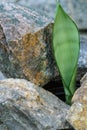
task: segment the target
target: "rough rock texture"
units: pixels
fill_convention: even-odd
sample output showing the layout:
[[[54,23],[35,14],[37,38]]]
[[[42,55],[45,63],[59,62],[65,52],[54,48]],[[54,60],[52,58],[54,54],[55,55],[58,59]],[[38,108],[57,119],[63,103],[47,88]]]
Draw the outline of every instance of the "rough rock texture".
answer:
[[[69,128],[69,124],[65,121],[66,114],[69,108],[69,106],[64,103],[55,96],[41,88],[40,88],[29,82],[25,80],[21,79],[6,79],[0,81],[0,130],[58,130],[66,128]]]
[[[51,49],[52,37],[52,23],[51,25],[52,20],[49,19],[49,18],[42,14],[38,14],[38,13],[30,9],[22,8],[24,7],[19,6],[9,3],[4,3],[0,5],[0,70],[4,73],[5,73],[7,77],[14,77],[25,78],[29,80],[38,85],[43,85],[47,83],[53,76],[54,78],[55,68],[52,53]]]
[[[87,130],[87,74],[82,78],[81,82],[82,84],[80,88],[78,89],[77,90],[74,95],[72,101],[73,103],[69,111],[68,112],[67,120],[68,120],[75,129],[76,130]]]
[[[87,29],[87,16],[86,18],[87,14],[87,1],[85,0],[58,0],[66,11],[75,21],[80,29]],[[47,0],[49,1],[45,0],[38,0],[36,3],[35,0],[6,0],[4,1],[16,2],[16,3],[26,7],[30,7],[31,6],[37,10],[44,12],[50,16],[53,17],[55,16],[56,2],[56,0]]]

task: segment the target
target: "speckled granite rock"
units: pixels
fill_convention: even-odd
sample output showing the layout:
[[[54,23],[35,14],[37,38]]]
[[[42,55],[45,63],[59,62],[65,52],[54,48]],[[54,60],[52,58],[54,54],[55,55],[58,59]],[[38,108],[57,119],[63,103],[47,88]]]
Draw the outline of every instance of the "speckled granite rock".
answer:
[[[87,0],[58,0],[69,15],[74,19],[77,24],[80,30],[81,29],[87,29],[87,16],[86,18],[87,14]],[[56,0],[47,0],[49,1],[45,0],[38,0],[36,3],[35,0],[4,0],[6,1],[17,2],[15,3],[19,4],[23,6],[29,7],[30,6],[41,12],[41,10],[44,14],[44,12],[50,16],[53,17],[55,16],[56,2]]]
[[[69,128],[69,124],[65,121],[66,114],[69,108],[69,106],[64,103],[55,96],[43,89],[39,87],[38,87],[31,83],[25,80],[21,79],[8,79],[4,80],[1,80],[0,83],[0,128],[1,128],[0,130],[58,130],[62,129]]]
[[[38,85],[43,85],[45,84],[53,78],[51,77],[54,77],[55,70],[53,58],[51,48],[52,39],[51,41],[52,35],[52,26],[51,21],[53,21],[44,15],[40,14],[30,9],[22,8],[24,7],[19,6],[9,3],[4,3],[0,5],[0,70],[8,77],[14,77],[25,78],[29,80]]]
[[[78,89],[77,90],[74,95],[72,101],[73,103],[69,111],[68,112],[67,120],[68,120],[75,129],[76,130],[87,130],[87,74],[82,78],[81,83],[82,83],[80,88]]]

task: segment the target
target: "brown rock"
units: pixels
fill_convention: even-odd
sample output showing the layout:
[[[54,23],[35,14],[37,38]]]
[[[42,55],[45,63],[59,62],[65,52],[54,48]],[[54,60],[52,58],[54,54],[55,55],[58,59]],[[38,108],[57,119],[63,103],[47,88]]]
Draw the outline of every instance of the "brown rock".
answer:
[[[79,101],[79,102],[84,104],[86,100],[87,90],[86,92],[87,86],[87,74],[85,74],[81,80],[81,87],[78,89],[77,90],[74,95],[72,99],[72,102],[76,102]]]
[[[70,128],[68,123],[67,123],[65,118],[66,116],[66,114],[69,108],[69,106],[64,103],[55,96],[49,92],[25,80],[21,79],[8,79],[0,81],[0,130],[57,130],[66,129]]]
[[[52,79],[53,76],[54,78],[55,68],[52,53],[51,49],[52,37],[52,28],[51,19],[42,14],[39,14],[31,9],[30,8],[28,9],[9,3],[5,3],[0,5],[0,69],[4,72],[7,77],[14,77],[25,78],[38,85],[43,85],[45,84]]]
[[[77,90],[74,95],[72,101],[73,103],[68,113],[67,119],[76,130],[87,130],[87,74],[82,80],[82,84],[80,88],[78,89]]]

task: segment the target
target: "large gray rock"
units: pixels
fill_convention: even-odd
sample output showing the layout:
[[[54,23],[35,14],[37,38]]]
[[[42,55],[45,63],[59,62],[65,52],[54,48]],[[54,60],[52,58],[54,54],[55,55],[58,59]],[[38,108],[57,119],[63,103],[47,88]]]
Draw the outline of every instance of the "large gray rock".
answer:
[[[67,13],[74,19],[77,24],[80,30],[81,29],[87,29],[87,16],[86,18],[87,14],[87,1],[85,0],[58,0],[61,4]],[[45,0],[38,0],[37,2],[34,0],[4,0],[7,1],[16,2],[16,3],[29,8],[30,6],[41,12],[42,10],[42,12],[47,14],[52,17],[56,16],[55,15],[56,5],[56,0],[47,0],[49,1]]]
[[[67,119],[75,129],[76,130],[87,130],[87,74],[82,78],[81,83],[81,87],[78,89],[77,90],[74,95],[72,99],[73,104],[72,105],[69,111],[68,112]]]
[[[8,77],[25,78],[29,80],[38,85],[43,85],[45,84],[52,79],[55,75],[55,69],[53,57],[51,48],[52,38],[52,26],[51,22],[52,20],[46,16],[42,14],[39,14],[31,9],[27,9],[20,6],[15,5],[10,3],[4,3],[0,5],[0,70]]]
[[[21,79],[7,79],[5,80],[1,80],[0,83],[0,130],[56,130],[67,129],[69,128],[69,124],[65,121],[66,114],[69,108],[69,106],[64,103],[55,96],[43,89],[38,87],[31,83],[25,80]]]

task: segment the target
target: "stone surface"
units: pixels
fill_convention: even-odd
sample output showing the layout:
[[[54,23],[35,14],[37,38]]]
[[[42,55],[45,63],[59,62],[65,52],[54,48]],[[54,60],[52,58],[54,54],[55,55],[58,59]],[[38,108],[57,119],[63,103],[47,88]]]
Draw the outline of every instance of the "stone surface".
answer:
[[[79,63],[78,61],[79,67],[83,68],[87,68],[87,34],[81,34],[80,37],[80,44],[81,42],[80,46],[80,50]]]
[[[83,77],[82,77],[80,81],[81,83],[81,84],[87,80],[87,71]]]
[[[82,78],[81,83],[81,87],[78,89],[77,90],[74,95],[72,99],[73,104],[72,105],[68,113],[67,119],[75,129],[76,130],[87,130],[87,74]]]
[[[69,108],[69,106],[64,103],[55,96],[53,95],[49,92],[39,87],[38,87],[31,83],[23,79],[6,79],[0,81],[0,130],[56,130],[67,129],[70,127],[66,120],[65,121],[66,114]]]
[[[55,72],[55,68],[53,58],[51,49],[52,37],[52,23],[51,25],[52,20],[42,14],[39,14],[31,9],[27,9],[20,6],[15,5],[10,3],[4,3],[0,5],[0,70],[8,77],[25,78],[29,80],[38,85],[43,85],[47,83],[53,77]]]
[[[0,70],[0,80],[6,79],[6,78]]]
[[[61,4],[67,13],[74,19],[77,24],[80,30],[81,29],[87,29],[87,16],[86,18],[87,14],[87,1],[85,0],[58,0]],[[56,5],[56,0],[47,0],[49,1],[45,0],[38,0],[36,3],[35,0],[6,0],[4,1],[16,2],[16,3],[29,8],[30,6],[37,10],[41,12],[42,10],[42,12],[47,14],[52,17],[56,16],[55,15]],[[0,0],[2,1],[4,0]]]
[[[87,34],[82,34],[81,32],[80,37],[80,51],[78,63],[78,67],[77,80],[79,81],[87,71]]]

